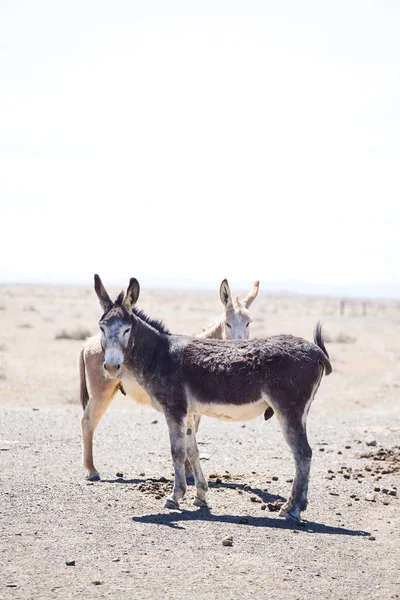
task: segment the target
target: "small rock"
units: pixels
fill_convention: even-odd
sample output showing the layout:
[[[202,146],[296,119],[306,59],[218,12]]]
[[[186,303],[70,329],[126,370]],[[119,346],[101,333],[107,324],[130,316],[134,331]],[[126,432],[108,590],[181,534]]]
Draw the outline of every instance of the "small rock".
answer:
[[[368,446],[376,446],[377,444],[376,439],[371,436],[370,436],[366,438],[365,443]]]
[[[221,478],[218,477],[215,479],[215,483],[218,484],[222,484],[222,482]]]
[[[71,559],[67,560],[66,561],[66,565],[69,566],[75,566],[75,560]]]
[[[342,455],[342,451],[339,450],[337,453],[338,455]]]
[[[390,490],[389,490],[388,494],[391,496],[397,496],[397,490],[393,489],[392,489]]]
[[[289,483],[293,483],[293,478],[289,478],[285,480],[287,481],[285,482]]]
[[[371,535],[368,537],[368,540],[373,541],[377,540],[376,539],[376,537]]]
[[[119,562],[120,560],[120,558],[116,557],[117,558],[113,558],[112,561],[113,562]]]
[[[251,502],[256,503],[261,503],[262,501],[259,497],[255,496],[251,496],[250,499]]]
[[[239,520],[239,524],[247,524],[249,523],[248,518],[242,518]]]
[[[376,495],[372,493],[367,493],[365,496],[365,500],[367,501],[374,502],[376,501]]]
[[[352,506],[352,502],[348,502],[347,505],[348,506]]]
[[[350,474],[346,473],[342,475],[344,476],[343,477],[346,479],[350,479]]]
[[[268,508],[268,510],[272,512],[276,512],[280,510],[283,504],[284,503],[278,500],[277,500],[275,501],[267,504]]]
[[[264,503],[262,503],[261,506],[261,510],[266,510],[266,506],[268,506]]]
[[[322,452],[326,449],[322,447],[318,449],[320,450],[318,451]]]
[[[272,479],[274,481],[278,481],[279,477],[278,479],[278,476],[273,476]]]
[[[381,490],[380,486],[375,486],[374,489],[375,492],[380,492]]]
[[[222,540],[222,545],[225,546],[233,546],[233,537],[231,536],[229,536]]]
[[[151,420],[151,424],[157,424],[158,422],[158,420],[156,419],[152,421]]]
[[[102,585],[103,582],[99,580],[95,580],[91,582],[93,583],[92,584],[97,586]]]
[[[345,448],[346,449],[351,449],[351,446],[350,445],[346,445]]]
[[[383,501],[383,505],[387,505],[385,506],[389,505],[389,501],[385,500]]]
[[[168,479],[163,476],[159,478],[159,482],[166,483],[168,482]]]
[[[243,490],[246,491],[252,491],[252,489],[250,485],[246,484],[244,485],[243,486]]]
[[[117,472],[116,475],[116,477],[121,478],[125,477],[124,476],[122,472]]]

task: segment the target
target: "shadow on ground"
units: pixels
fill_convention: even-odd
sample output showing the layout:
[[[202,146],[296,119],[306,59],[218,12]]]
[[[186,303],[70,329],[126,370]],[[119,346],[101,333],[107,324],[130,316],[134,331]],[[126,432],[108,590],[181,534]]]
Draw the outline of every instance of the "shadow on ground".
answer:
[[[286,521],[280,518],[272,518],[268,516],[261,517],[222,515],[213,514],[209,509],[205,508],[201,508],[197,510],[183,510],[166,513],[160,513],[138,517],[134,516],[132,518],[133,522],[141,523],[163,525],[178,529],[185,529],[185,526],[178,524],[193,521],[201,521],[220,522],[232,524],[240,524],[240,520],[246,520],[245,526],[256,527],[260,527],[272,529],[284,529],[323,534],[366,537],[370,535],[370,532],[359,530],[353,530],[342,527],[334,527],[310,521],[305,521],[299,524]]]

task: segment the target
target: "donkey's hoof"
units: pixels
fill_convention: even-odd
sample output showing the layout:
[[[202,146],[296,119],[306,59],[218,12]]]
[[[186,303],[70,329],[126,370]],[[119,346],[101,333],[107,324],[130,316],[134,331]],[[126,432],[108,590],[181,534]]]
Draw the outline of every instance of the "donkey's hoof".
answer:
[[[282,515],[280,513],[280,516],[285,516],[285,521],[289,523],[296,524],[300,524],[301,522],[301,520],[300,515],[297,515],[290,512],[286,513],[288,514]]]
[[[285,517],[284,518],[289,514],[290,510],[290,509],[287,505],[283,505],[280,509],[279,513],[277,514],[281,517]]]
[[[196,495],[193,501],[193,505],[197,507],[210,507],[205,499],[203,500],[201,499],[197,496]]]
[[[165,508],[173,510],[179,509],[179,503],[177,502],[172,498],[168,498],[165,500],[164,507]]]
[[[90,481],[99,481],[101,479],[99,473],[97,472],[93,473],[95,474],[89,475],[87,476],[87,480]]]

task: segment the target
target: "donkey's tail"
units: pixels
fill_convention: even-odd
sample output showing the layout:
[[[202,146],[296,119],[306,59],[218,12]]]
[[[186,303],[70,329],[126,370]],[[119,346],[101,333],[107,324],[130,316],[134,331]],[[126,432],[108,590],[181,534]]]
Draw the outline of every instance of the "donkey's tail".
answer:
[[[86,373],[84,355],[84,347],[80,353],[79,360],[80,382],[80,398],[83,409],[85,409],[87,405],[89,400],[89,396],[86,381]]]
[[[323,338],[322,331],[322,325],[320,321],[318,321],[314,333],[314,342],[319,348],[322,352],[320,357],[320,361],[324,367],[326,376],[332,373],[332,366],[329,359],[329,355],[326,349]]]

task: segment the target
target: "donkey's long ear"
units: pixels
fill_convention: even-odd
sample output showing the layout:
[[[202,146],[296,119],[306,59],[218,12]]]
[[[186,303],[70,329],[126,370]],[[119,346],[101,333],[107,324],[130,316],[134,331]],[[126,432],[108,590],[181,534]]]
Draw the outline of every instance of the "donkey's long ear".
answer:
[[[139,297],[140,291],[140,286],[138,280],[135,278],[131,278],[124,298],[123,303],[126,308],[129,312],[136,303]]]
[[[245,307],[245,308],[249,308],[257,296],[258,295],[259,287],[259,280],[255,281],[251,290],[248,295],[244,298],[243,303]]]
[[[222,303],[226,309],[230,308],[233,306],[231,293],[229,285],[227,279],[225,279],[221,282],[220,289],[220,298]]]
[[[111,308],[113,304],[108,294],[103,285],[99,275],[95,273],[94,278],[94,288],[97,296],[100,302],[100,304],[105,312]]]

